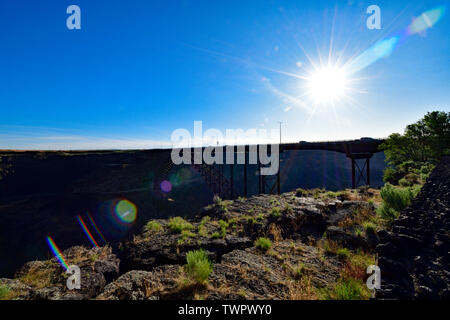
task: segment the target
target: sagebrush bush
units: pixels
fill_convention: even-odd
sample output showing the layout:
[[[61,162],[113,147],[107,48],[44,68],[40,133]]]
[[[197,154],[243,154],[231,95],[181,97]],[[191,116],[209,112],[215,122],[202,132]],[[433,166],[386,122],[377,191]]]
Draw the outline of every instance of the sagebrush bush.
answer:
[[[219,223],[218,221],[221,230],[221,234],[223,238],[224,237],[226,236],[226,232],[229,226],[229,222],[228,224],[227,222],[223,220],[219,220]]]
[[[350,256],[350,251],[346,248],[341,248],[339,249],[338,249],[336,253],[339,259],[343,260],[347,260]]]
[[[381,190],[380,194],[383,200],[382,204],[378,210],[378,212],[384,219],[388,220],[392,220],[398,217],[401,211],[406,208],[417,194],[420,189],[420,186],[416,187],[400,188],[396,188],[387,182]]]
[[[270,215],[271,217],[276,218],[280,217],[281,215],[281,209],[279,207],[275,207],[273,208],[272,209]]]
[[[168,227],[174,232],[176,233],[180,233],[184,230],[190,230],[193,228],[192,224],[191,224],[182,218],[180,217],[173,217],[175,218],[171,218],[168,223]]]
[[[186,254],[187,263],[185,267],[186,272],[189,277],[193,280],[200,284],[205,283],[208,279],[212,271],[212,264],[207,255],[206,251],[202,249],[198,250],[190,251]]]
[[[219,232],[214,232],[211,236],[211,238],[216,239],[220,238],[221,236]]]
[[[367,234],[374,234],[376,230],[376,225],[374,223],[370,222],[367,222],[363,223],[364,230],[365,230]]]
[[[266,251],[270,249],[272,245],[272,243],[269,238],[259,237],[255,242],[255,247],[264,251]]]
[[[161,230],[162,226],[158,222],[154,221],[150,221],[145,225],[144,230],[144,231],[148,233],[155,232],[159,232]]]
[[[2,285],[0,285],[0,300],[8,299],[6,298],[8,297],[10,293],[10,289],[6,286]]]
[[[337,283],[334,288],[333,292],[326,297],[327,299],[340,300],[360,300],[367,299],[370,294],[365,286],[362,282],[352,279],[347,280],[342,280]]]
[[[309,192],[307,190],[300,188],[296,189],[296,193],[295,191],[296,196],[301,197],[305,197],[309,195]]]

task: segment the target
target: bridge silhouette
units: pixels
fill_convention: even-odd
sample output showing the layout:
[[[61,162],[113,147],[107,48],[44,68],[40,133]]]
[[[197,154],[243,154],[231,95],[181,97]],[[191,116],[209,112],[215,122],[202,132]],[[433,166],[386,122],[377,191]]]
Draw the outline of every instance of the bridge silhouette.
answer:
[[[248,196],[248,165],[249,153],[253,150],[259,151],[261,145],[235,145],[233,146],[218,146],[224,153],[232,151],[234,159],[240,154],[245,153],[244,158],[244,164],[229,164],[229,178],[224,172],[225,166],[215,164],[209,165],[205,163],[194,163],[194,154],[197,152],[202,154],[206,147],[191,148],[191,167],[200,174],[213,193],[219,196],[223,199],[233,199],[241,195]],[[370,186],[370,160],[373,155],[378,152],[382,152],[380,146],[386,139],[361,138],[356,140],[309,142],[303,141],[292,143],[283,143],[278,145],[280,153],[298,150],[323,150],[336,152],[345,154],[350,159],[352,171],[351,172],[352,188],[354,189],[361,185],[365,185]],[[279,162],[278,165],[279,170],[275,175],[271,176],[258,175],[258,188],[259,194],[270,193],[276,193],[280,194],[281,190],[280,183],[280,177],[283,173]],[[172,149],[159,149],[158,151],[164,154],[166,158],[163,165],[159,168],[157,177],[155,177],[153,189],[157,193],[164,194],[161,190],[161,183],[168,179],[169,174],[175,165],[171,158]],[[234,177],[235,179],[235,166],[243,166],[243,188],[242,192],[235,190]],[[257,157],[258,172],[264,166]]]

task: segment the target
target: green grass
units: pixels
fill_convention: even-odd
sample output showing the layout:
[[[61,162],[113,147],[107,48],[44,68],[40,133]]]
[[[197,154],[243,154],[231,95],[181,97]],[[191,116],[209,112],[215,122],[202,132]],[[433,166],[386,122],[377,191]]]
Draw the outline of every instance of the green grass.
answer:
[[[364,222],[363,224],[364,230],[365,230],[367,234],[375,234],[376,230],[376,225],[372,222]]]
[[[150,221],[145,225],[144,230],[144,231],[148,233],[159,232],[161,230],[162,226],[158,222],[154,221]]]
[[[279,207],[276,207],[272,208],[270,215],[273,218],[277,218],[281,217],[281,209]]]
[[[248,223],[251,224],[255,224],[257,222],[255,218],[253,217],[248,217],[247,220]]]
[[[185,266],[185,269],[188,276],[193,280],[200,284],[205,283],[208,279],[212,271],[212,264],[207,255],[205,250],[202,249],[200,250],[189,251],[186,255],[187,263]]]
[[[341,248],[336,251],[336,254],[340,260],[347,260],[350,256],[351,253],[350,252],[347,248]]]
[[[296,266],[293,271],[295,279],[301,279],[305,274],[306,268],[304,263],[300,263],[297,267]]]
[[[11,293],[11,290],[5,285],[0,285],[0,300],[8,300]]]
[[[174,217],[169,220],[168,225],[172,232],[176,233],[180,233],[185,230],[190,230],[193,228],[192,224],[191,224],[182,218],[180,217]]]
[[[211,238],[216,239],[220,238],[221,236],[219,232],[214,232],[211,236]]]
[[[263,251],[266,251],[270,249],[272,245],[272,243],[269,238],[259,237],[255,242],[255,247]]]
[[[223,220],[219,220],[219,224],[221,231],[221,236],[224,238],[226,235],[227,230],[229,226],[229,223]]]
[[[277,199],[272,197],[269,201],[269,203],[273,206],[279,206],[280,204],[280,203]]]
[[[363,282],[352,279],[346,280],[341,279],[333,288],[332,290],[327,290],[324,294],[324,299],[329,300],[367,300],[370,296],[370,292]]]
[[[208,233],[207,228],[202,224],[201,223],[198,227],[198,234],[203,237],[207,237]]]
[[[264,219],[264,215],[261,213],[256,216],[256,220],[261,221],[265,220]]]
[[[299,189],[296,189],[295,195],[298,197],[305,197],[309,195],[309,191],[301,188],[297,188]]]
[[[201,221],[200,224],[201,225],[203,225],[203,227],[206,223],[210,222],[211,218],[208,216],[204,216]]]
[[[406,208],[416,196],[420,189],[420,186],[408,187],[407,188],[395,187],[388,183],[387,182],[381,190],[380,194],[383,200],[382,205],[378,208],[377,212],[382,218],[386,220],[391,221],[399,217],[400,212]]]
[[[181,233],[181,237],[178,241],[179,246],[180,245],[184,243],[184,242],[190,238],[192,238],[196,237],[196,234],[188,230],[183,230]]]
[[[287,203],[285,203],[283,211],[285,213],[291,213],[293,212],[293,208]]]

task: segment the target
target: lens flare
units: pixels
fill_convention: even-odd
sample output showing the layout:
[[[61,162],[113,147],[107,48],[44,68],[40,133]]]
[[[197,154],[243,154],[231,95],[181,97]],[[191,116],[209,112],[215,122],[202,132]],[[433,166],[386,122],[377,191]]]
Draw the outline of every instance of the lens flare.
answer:
[[[90,221],[92,226],[93,226],[97,233],[105,244],[107,243],[107,242],[104,237],[103,235],[98,228],[95,222],[91,216],[89,212],[88,211],[87,215]]]
[[[77,216],[77,218],[84,232],[92,244],[96,247],[98,247],[98,245],[94,238],[93,237],[89,230],[80,216]]]
[[[117,216],[121,221],[126,223],[128,224],[132,223],[136,220],[137,214],[137,207],[131,202],[127,200],[121,200],[116,204],[115,208],[115,212]]]
[[[419,33],[431,27],[437,23],[443,16],[445,14],[446,8],[445,6],[441,6],[434,8],[423,13],[411,23],[406,32],[410,35],[414,34]]]
[[[393,37],[380,41],[375,44],[360,55],[355,59],[351,61],[348,67],[349,73],[354,73],[366,68],[370,65],[383,58],[389,57],[395,48],[399,40],[399,36],[393,36]]]
[[[67,270],[68,266],[68,265],[60,249],[59,248],[50,236],[47,237],[47,242],[51,250],[63,268]]]
[[[165,193],[167,193],[171,192],[172,188],[172,184],[169,181],[165,180],[161,182],[160,186],[161,190]]]

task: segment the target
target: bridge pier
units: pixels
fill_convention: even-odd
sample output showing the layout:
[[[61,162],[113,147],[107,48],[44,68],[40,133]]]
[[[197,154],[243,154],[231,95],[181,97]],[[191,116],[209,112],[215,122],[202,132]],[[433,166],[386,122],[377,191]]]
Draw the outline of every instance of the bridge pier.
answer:
[[[350,154],[346,156],[351,159],[352,189],[356,189],[358,186],[361,179],[365,186],[370,186],[371,182],[370,175],[370,159],[374,154]],[[358,163],[357,160],[362,160],[360,159],[364,160],[362,168]],[[365,177],[364,175],[365,172]]]
[[[245,146],[244,159],[244,197],[247,197],[248,195],[247,177],[247,156],[248,146]]]

